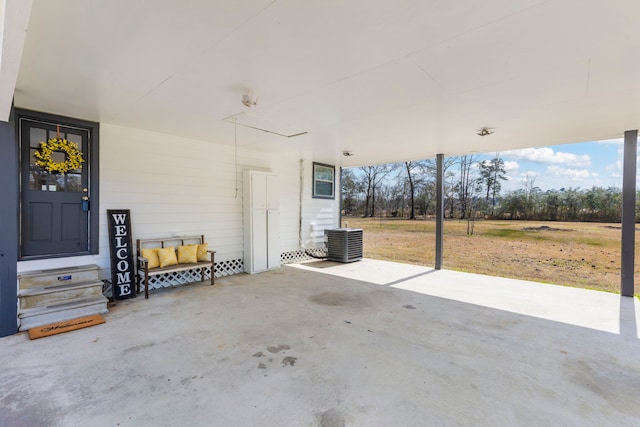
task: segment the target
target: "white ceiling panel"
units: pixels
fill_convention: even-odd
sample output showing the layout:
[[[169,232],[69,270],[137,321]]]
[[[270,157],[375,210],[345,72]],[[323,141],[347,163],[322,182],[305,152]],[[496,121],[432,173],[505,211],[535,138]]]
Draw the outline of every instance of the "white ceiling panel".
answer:
[[[587,8],[583,7],[570,14],[571,2],[547,2],[510,18],[498,21],[413,55],[412,59],[440,84],[446,91],[457,92],[480,88],[508,80],[530,76],[556,68],[561,65],[589,59],[592,54],[592,47],[599,39],[601,35],[581,19]],[[541,41],[548,40],[553,46]]]
[[[287,116],[304,123],[308,123],[310,127],[323,126],[334,126],[338,128],[355,120],[417,105],[425,105],[433,109],[439,108],[440,88],[411,61],[404,59],[399,61],[388,63],[368,72],[356,75],[326,86],[305,92],[286,100],[264,108],[266,114],[277,116]]]

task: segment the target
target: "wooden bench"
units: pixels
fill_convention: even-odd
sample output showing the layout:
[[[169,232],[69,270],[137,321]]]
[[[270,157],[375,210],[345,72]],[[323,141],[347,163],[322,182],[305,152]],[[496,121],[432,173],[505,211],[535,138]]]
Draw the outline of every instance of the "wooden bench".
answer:
[[[137,293],[140,293],[141,282],[144,281],[145,293],[145,298],[148,298],[149,284],[149,277],[190,270],[199,269],[200,273],[201,281],[205,281],[205,268],[211,267],[211,285],[214,285],[214,263],[215,251],[207,249],[210,259],[206,261],[198,261],[195,263],[183,263],[162,267],[149,268],[149,260],[142,256],[142,249],[161,248],[173,247],[177,250],[177,246],[200,245],[205,243],[203,234],[199,236],[180,236],[152,239],[136,239],[137,263],[137,272],[136,277]]]

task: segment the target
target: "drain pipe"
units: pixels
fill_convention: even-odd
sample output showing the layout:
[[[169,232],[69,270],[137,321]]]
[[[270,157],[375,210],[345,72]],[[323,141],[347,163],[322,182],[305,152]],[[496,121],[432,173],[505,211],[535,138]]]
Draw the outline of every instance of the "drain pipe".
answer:
[[[339,198],[339,204],[338,202],[339,207],[338,218],[339,219],[338,224],[338,228],[343,228],[343,224],[342,221],[343,217],[342,215],[343,207],[342,186],[343,169],[340,165],[339,172],[339,183],[338,183],[336,192]]]
[[[302,215],[303,211],[302,207],[303,201],[304,177],[304,159],[300,159],[299,195],[299,249],[303,249],[302,227],[302,219],[303,221]]]

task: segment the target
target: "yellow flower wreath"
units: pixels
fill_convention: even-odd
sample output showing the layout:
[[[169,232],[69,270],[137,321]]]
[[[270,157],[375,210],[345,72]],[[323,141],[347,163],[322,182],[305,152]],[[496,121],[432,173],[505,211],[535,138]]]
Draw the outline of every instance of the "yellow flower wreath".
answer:
[[[62,174],[72,170],[78,169],[84,161],[82,154],[79,150],[77,144],[66,139],[54,138],[40,144],[39,150],[34,153],[36,160],[36,165],[42,167],[51,173],[58,173]],[[63,162],[55,162],[52,157],[53,152],[59,151],[66,153],[66,160]]]

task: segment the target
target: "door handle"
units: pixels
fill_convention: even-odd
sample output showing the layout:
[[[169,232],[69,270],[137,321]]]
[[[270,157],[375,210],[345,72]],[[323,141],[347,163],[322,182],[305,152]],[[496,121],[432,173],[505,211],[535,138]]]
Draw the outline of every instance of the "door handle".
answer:
[[[88,196],[88,188],[83,188],[82,192],[86,195],[83,195],[82,198],[81,207],[83,212],[88,212],[90,209],[90,200]]]

